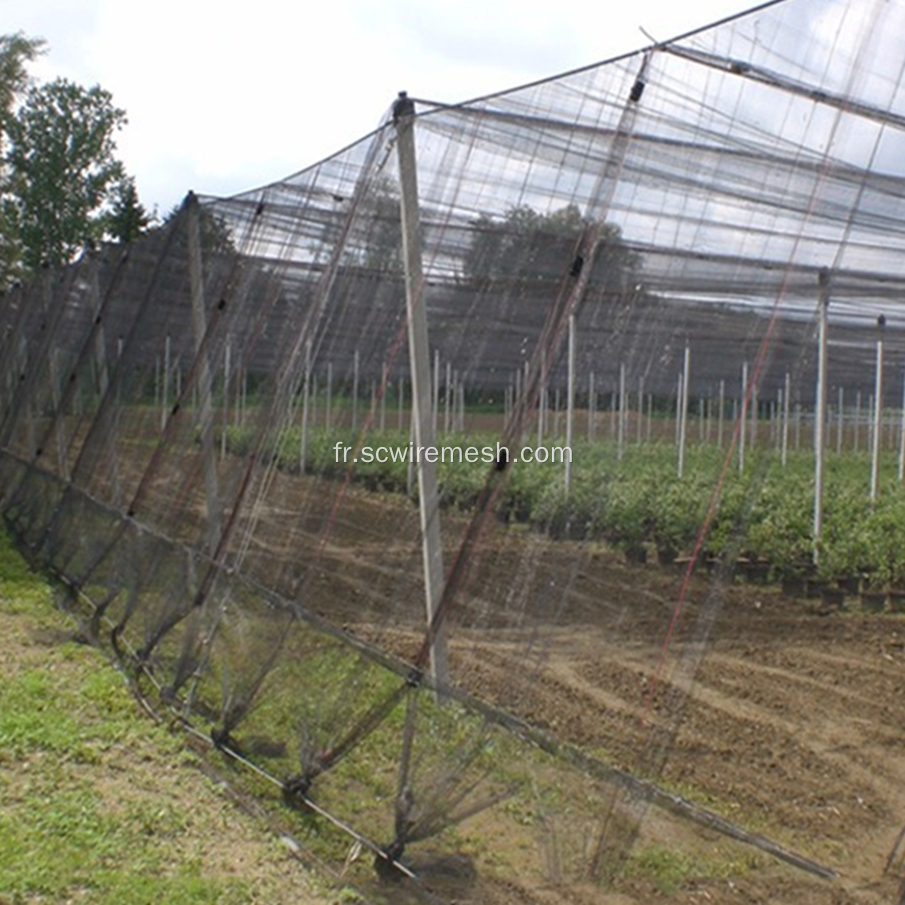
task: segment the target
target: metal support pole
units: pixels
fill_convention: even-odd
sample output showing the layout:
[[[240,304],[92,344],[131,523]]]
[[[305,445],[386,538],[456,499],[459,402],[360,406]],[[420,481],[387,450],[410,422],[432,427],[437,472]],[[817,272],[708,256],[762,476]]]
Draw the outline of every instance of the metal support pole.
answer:
[[[878,335],[876,345],[875,382],[873,422],[873,433],[870,498],[872,502],[876,500],[878,491],[880,449],[882,445],[882,423],[883,363],[884,345],[883,340],[885,324],[885,316],[880,315],[877,320]]]
[[[220,511],[213,428],[212,381],[210,365],[204,343],[207,330],[203,279],[199,205],[194,195],[188,197],[187,238],[188,258],[195,356],[199,357],[198,370],[199,409],[198,414],[203,462],[207,519],[207,540],[211,554],[217,549],[220,536]]]
[[[829,271],[823,268],[819,275],[819,336],[816,404],[814,416],[815,422],[814,444],[815,448],[815,491],[813,533],[814,546],[813,553],[813,562],[818,563],[823,524],[823,503],[825,472],[824,451],[825,453],[824,431],[826,408],[828,325],[828,310],[830,298],[830,284]]]
[[[901,406],[900,425],[898,463],[898,481],[901,485],[905,479],[905,373],[903,373],[902,402]]]
[[[738,417],[739,421],[739,472],[743,471],[745,466],[746,425],[748,405],[748,364],[746,360],[742,365],[741,405]]]
[[[360,358],[359,351],[356,349],[354,353],[353,362],[353,376],[352,399],[352,432],[357,431],[358,421],[359,388],[360,376]]]
[[[626,406],[626,373],[624,363],[620,363],[619,382],[618,421],[617,458],[620,462],[624,455],[626,414],[625,410]]]
[[[444,395],[444,427],[443,431],[445,435],[449,435],[451,428],[451,405],[452,383],[452,365],[450,361],[447,361],[445,374]]]
[[[438,430],[439,402],[440,372],[440,361],[439,350],[435,350],[434,357],[432,395],[432,421],[434,434],[436,437]],[[506,406],[504,401],[504,419],[505,415]],[[357,352],[356,354],[356,366],[357,364]]]
[[[573,439],[576,351],[575,315],[570,313],[568,323],[568,355],[566,433],[566,446],[571,451]],[[571,472],[572,458],[571,453],[565,455],[565,489],[568,494],[571,484]]]
[[[785,467],[787,463],[789,433],[790,411],[791,381],[790,373],[786,371],[783,395],[782,434],[782,466]]]
[[[637,442],[640,446],[643,440],[644,386],[644,374],[639,377],[637,401]]]
[[[838,388],[837,419],[836,452],[841,455],[843,447],[844,425],[844,390],[841,386]]]
[[[332,428],[332,398],[333,376],[333,365],[332,361],[328,361],[327,366],[326,389],[325,420],[325,425],[328,436]]]
[[[416,450],[436,447],[431,409],[430,367],[426,311],[421,253],[421,238],[414,131],[414,103],[401,92],[393,111],[397,139],[407,315],[412,387],[412,421]],[[446,627],[442,619],[435,618],[443,594],[444,574],[441,542],[439,501],[436,463],[420,455],[417,464],[425,582],[425,602],[429,630],[431,674],[438,687],[449,683],[449,665]]]
[[[307,337],[305,344],[305,365],[303,386],[302,417],[300,445],[300,473],[304,474],[306,470],[309,415],[311,392],[311,365],[312,345],[311,338]]]
[[[723,444],[724,421],[725,399],[725,380],[721,379],[719,384],[718,401],[718,415],[717,442],[718,448],[722,448]]]
[[[684,474],[684,464],[687,429],[690,373],[690,346],[686,343],[684,351],[683,361],[681,405],[678,459],[678,478],[682,478]]]
[[[165,429],[170,407],[170,391],[169,387],[171,372],[171,338],[167,333],[165,340],[164,360],[162,378],[161,415],[161,430]]]
[[[225,459],[227,450],[227,438],[229,423],[229,388],[231,364],[231,343],[227,340],[224,356],[224,363],[222,385],[222,426],[221,431],[220,454],[221,460]]]
[[[542,446],[546,430],[547,389],[546,380],[546,370],[542,353],[541,378],[538,400],[537,442],[538,448]]]
[[[750,444],[752,450],[756,449],[758,437],[759,403],[758,388],[755,382],[751,387],[750,393],[751,397],[750,414],[751,417]]]

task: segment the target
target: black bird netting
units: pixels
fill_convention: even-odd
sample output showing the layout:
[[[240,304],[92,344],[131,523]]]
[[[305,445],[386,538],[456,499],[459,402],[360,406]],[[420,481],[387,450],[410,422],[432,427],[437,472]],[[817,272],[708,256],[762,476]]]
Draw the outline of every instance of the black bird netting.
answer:
[[[899,0],[786,0],[671,42],[515,90],[452,105],[400,97],[379,129],[332,158],[275,184],[226,199],[188,196],[178,213],[134,245],[96,248],[0,298],[0,508],[16,537],[88,607],[92,636],[115,651],[149,699],[172,709],[229,755],[275,781],[316,848],[340,866],[352,836],[396,892],[446,901],[585,901],[592,886],[642,869],[658,846],[686,849],[698,871],[717,847],[737,845],[815,876],[833,877],[847,839],[866,833],[892,846],[904,802],[886,800],[866,775],[902,744],[903,706],[864,689],[896,686],[901,659],[886,621],[870,624],[888,660],[830,658],[833,640],[854,633],[852,575],[891,609],[905,576],[902,263],[905,246],[905,5]],[[837,721],[855,712],[871,726],[862,770],[843,765]],[[785,686],[807,687],[834,667],[849,685],[843,703],[795,703]],[[821,588],[820,617],[756,583],[764,578]],[[788,677],[806,637],[826,652],[808,679]],[[759,656],[770,691],[745,692]],[[774,651],[770,631],[793,646]]]

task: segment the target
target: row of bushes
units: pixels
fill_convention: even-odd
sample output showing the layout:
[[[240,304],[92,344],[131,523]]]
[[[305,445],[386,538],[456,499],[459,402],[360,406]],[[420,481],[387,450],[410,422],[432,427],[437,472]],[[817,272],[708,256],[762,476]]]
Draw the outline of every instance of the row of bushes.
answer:
[[[611,443],[573,443],[572,483],[566,493],[562,463],[518,463],[510,465],[497,502],[498,514],[503,520],[522,522],[557,537],[603,540],[629,553],[650,545],[677,555],[692,553],[710,511],[708,530],[700,553],[713,558],[729,553],[768,562],[776,579],[806,572],[812,559],[814,498],[813,457],[806,453],[791,453],[785,468],[769,454],[751,460],[743,473],[724,464],[722,452],[710,446],[692,447],[686,457],[683,479],[677,477],[675,448],[667,443],[632,447],[620,462]],[[905,584],[905,491],[894,479],[887,482],[875,504],[868,499],[869,464],[865,455],[849,454],[830,457],[827,469],[823,534],[819,558],[821,578],[861,575],[879,584]],[[407,463],[368,461],[336,461],[336,434],[317,429],[308,433],[305,472],[335,479],[350,473],[357,482],[374,491],[415,494],[413,471]],[[484,462],[438,463],[443,506],[467,510],[475,504],[493,466]],[[285,430],[267,451],[282,470],[299,472],[301,439],[298,429]],[[229,450],[243,455],[257,439],[251,432],[231,428],[227,438]],[[409,436],[389,431],[366,438],[369,446],[407,446]],[[444,438],[446,446],[495,446],[495,438]],[[357,441],[346,437],[345,442],[355,450]],[[888,462],[887,472],[895,472],[894,463]]]

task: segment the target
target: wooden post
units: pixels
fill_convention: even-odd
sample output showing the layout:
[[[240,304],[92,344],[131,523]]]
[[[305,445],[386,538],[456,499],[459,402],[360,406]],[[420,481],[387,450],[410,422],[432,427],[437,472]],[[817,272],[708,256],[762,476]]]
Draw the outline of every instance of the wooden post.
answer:
[[[436,448],[430,404],[431,398],[429,350],[421,252],[421,237],[414,132],[414,103],[402,92],[394,106],[393,115],[397,139],[408,332],[413,392],[413,429],[416,448]],[[438,687],[448,685],[449,679],[447,633],[442,614],[437,613],[444,589],[444,575],[440,529],[440,515],[436,463],[420,456],[417,465],[425,583],[425,600],[429,634],[431,675]]]

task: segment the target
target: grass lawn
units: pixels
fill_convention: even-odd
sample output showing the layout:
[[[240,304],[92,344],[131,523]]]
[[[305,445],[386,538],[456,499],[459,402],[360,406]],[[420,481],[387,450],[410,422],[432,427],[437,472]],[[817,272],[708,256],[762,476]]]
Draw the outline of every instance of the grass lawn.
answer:
[[[0,905],[51,903],[83,905],[234,905],[250,903],[324,905],[337,898],[321,888],[261,821],[243,809],[198,768],[200,760],[181,737],[154,723],[138,706],[121,675],[100,652],[78,641],[77,628],[54,606],[50,586],[30,571],[0,530]]]

